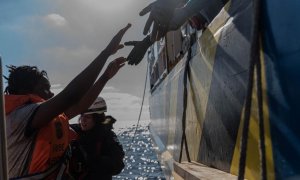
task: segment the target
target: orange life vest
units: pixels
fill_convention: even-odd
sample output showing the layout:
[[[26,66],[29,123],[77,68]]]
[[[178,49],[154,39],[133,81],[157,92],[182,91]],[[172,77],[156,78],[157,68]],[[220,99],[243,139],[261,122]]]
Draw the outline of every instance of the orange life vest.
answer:
[[[70,132],[74,135],[70,135],[69,131],[69,125],[67,116],[61,114],[39,130],[36,137],[35,143],[32,154],[32,157],[29,163],[29,170],[28,174],[32,174],[45,171],[62,157],[69,144],[70,137],[75,137],[74,132]],[[43,102],[44,100],[38,96],[32,95],[5,95],[5,106],[6,114],[8,114],[17,108],[25,104]]]

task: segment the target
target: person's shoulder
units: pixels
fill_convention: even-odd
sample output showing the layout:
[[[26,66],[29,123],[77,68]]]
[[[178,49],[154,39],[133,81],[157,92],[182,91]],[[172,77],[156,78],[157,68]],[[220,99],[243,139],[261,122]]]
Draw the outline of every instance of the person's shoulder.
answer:
[[[17,111],[21,112],[19,111],[23,112],[21,111],[27,111],[38,107],[41,103],[29,103],[27,104],[21,105],[21,106],[16,108],[13,112]]]
[[[39,106],[39,104],[37,103],[31,103],[33,104],[29,104],[23,105],[17,108],[9,114],[6,117],[6,118],[14,120],[18,120],[19,119],[23,121],[27,119],[29,119],[30,116],[36,111]]]
[[[39,106],[39,104],[34,103],[32,104],[28,104],[21,106],[17,108],[9,114],[6,117],[7,131],[8,135],[21,133],[25,133],[25,136],[27,136],[26,130],[28,126],[28,123],[31,121],[32,117],[37,110]]]

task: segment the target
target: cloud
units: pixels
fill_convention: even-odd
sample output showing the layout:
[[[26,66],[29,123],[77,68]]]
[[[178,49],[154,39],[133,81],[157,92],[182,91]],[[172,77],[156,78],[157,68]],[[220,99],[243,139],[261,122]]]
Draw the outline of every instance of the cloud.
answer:
[[[11,52],[4,54],[5,64],[14,64],[18,65],[22,64],[35,65],[47,71],[51,83],[65,86],[91,62],[107,45],[120,28],[124,27],[130,21],[133,25],[125,35],[122,42],[130,40],[139,40],[143,38],[142,30],[148,15],[141,17],[138,15],[139,11],[149,4],[149,0],[112,0],[108,1],[90,0],[70,0],[72,1],[50,0],[41,1],[33,0],[25,3],[19,2],[18,17],[12,22],[8,18],[4,26],[7,33],[3,33],[2,38],[6,36],[5,43],[1,43],[7,48],[0,48]],[[108,86],[117,87],[120,91],[135,95],[141,95],[145,77],[146,61],[142,61],[138,66],[124,66],[113,79],[108,82]],[[109,63],[114,57],[122,56],[126,57],[133,47],[126,47],[108,60]],[[23,8],[25,4],[28,9]],[[14,31],[15,34],[11,35]]]
[[[117,126],[120,127],[130,126],[137,123],[141,107],[142,98],[127,93],[117,92],[107,92],[99,94],[106,100],[106,101],[108,108],[108,112],[106,113],[113,116],[118,120],[117,122]],[[149,120],[150,118],[148,101],[148,97],[145,97],[145,101],[142,109],[141,120],[142,121]]]
[[[49,57],[50,63],[53,63],[58,62],[56,63],[62,62],[66,63],[66,61],[70,61],[68,65],[74,63],[81,60],[82,61],[81,63],[85,61],[85,59],[91,60],[97,53],[97,51],[84,45],[81,46],[73,48],[67,47],[53,47],[45,49],[43,49],[41,53],[41,57]],[[48,67],[50,65],[49,62],[45,61],[43,62],[47,64]],[[62,64],[58,64],[56,65],[60,65]]]
[[[55,93],[53,94],[56,95],[63,90],[63,88],[61,84],[55,84],[51,85],[51,92]]]
[[[102,91],[105,92],[119,92],[119,90],[111,86],[105,86]]]
[[[51,84],[51,88],[52,88],[56,89],[61,87],[61,84],[53,84],[52,86]]]
[[[138,109],[140,106],[140,102],[142,100],[138,97],[127,93],[117,92],[113,92],[111,93],[101,93],[100,95],[104,97],[112,105],[111,109],[118,109],[122,108],[125,110],[134,109]]]
[[[144,37],[142,31],[148,15],[141,17],[138,15],[139,11],[149,4],[150,0],[111,0],[107,1],[91,0],[31,0],[27,1],[9,1],[9,6],[2,3],[0,7],[1,13],[0,27],[1,31],[1,46],[4,62],[4,64],[24,65],[22,64],[35,65],[46,70],[52,84],[52,90],[56,95],[101,52],[107,45],[116,33],[129,22],[133,25],[125,35],[122,42],[130,40],[140,40]],[[103,90],[101,94],[106,100],[108,104],[108,113],[117,118],[118,122],[133,121],[137,121],[141,105],[141,97],[145,80],[146,60],[137,66],[124,66],[114,78],[109,81],[107,85]],[[132,47],[126,47],[108,60],[109,63],[114,57],[127,56]],[[148,112],[148,99],[146,96],[143,112]],[[147,117],[149,115],[142,115],[142,119]]]
[[[113,112],[118,112],[122,114],[125,113],[131,113],[136,114],[132,116],[137,116],[140,110],[142,101],[142,98],[126,93],[118,92],[104,92],[100,94],[106,101],[108,105],[108,112],[112,111]],[[148,102],[147,100],[144,102],[143,109],[145,109],[145,110],[149,108]]]
[[[107,86],[100,94],[100,96],[104,98],[106,102],[108,111],[107,112],[108,115],[111,115],[121,122],[121,124],[125,125],[124,122],[129,122],[129,121],[133,122],[137,121],[140,111],[142,98],[126,93],[124,93],[120,92],[120,90],[116,88],[111,86]],[[145,101],[143,106],[141,119],[144,120],[150,120],[149,113],[148,97],[145,97]],[[51,91],[57,95],[63,88],[60,84],[56,84],[51,86]],[[78,116],[71,120],[71,123],[76,123],[78,119]]]
[[[67,23],[66,19],[59,14],[52,13],[54,14],[50,14],[48,15],[44,18],[46,23],[49,25],[57,27],[62,27],[67,25]]]
[[[39,58],[35,58],[43,61],[38,66],[46,70],[48,74],[51,83],[56,84],[62,84],[65,86],[88,65],[91,61],[96,55],[97,51],[82,44],[78,47],[53,47],[44,49],[39,52]]]

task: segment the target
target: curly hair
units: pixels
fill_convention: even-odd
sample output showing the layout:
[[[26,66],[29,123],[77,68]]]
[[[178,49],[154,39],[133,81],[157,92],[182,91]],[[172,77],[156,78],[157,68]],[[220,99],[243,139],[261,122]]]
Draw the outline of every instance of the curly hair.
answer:
[[[5,93],[8,94],[16,94],[14,95],[28,94],[33,92],[36,86],[42,78],[48,78],[46,71],[42,70],[41,72],[36,66],[29,66],[25,65],[21,66],[8,65],[10,66],[5,66],[7,67],[9,72],[9,76],[8,77],[4,76],[4,77],[7,81],[7,86],[5,89]]]

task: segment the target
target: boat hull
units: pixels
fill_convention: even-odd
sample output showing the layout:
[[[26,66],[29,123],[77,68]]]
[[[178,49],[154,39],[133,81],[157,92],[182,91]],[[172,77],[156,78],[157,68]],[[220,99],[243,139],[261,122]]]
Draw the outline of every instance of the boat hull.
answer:
[[[274,48],[274,38],[285,38],[270,36],[280,32],[274,24],[278,18],[272,8],[280,6],[278,1],[263,1],[262,8],[261,20],[266,27],[257,34],[257,18],[253,15],[258,13],[252,1],[230,1],[201,35],[197,36],[197,41],[168,74],[151,92],[150,103],[151,131],[159,138],[161,154],[169,154],[174,161],[178,162],[182,153],[182,161],[187,161],[187,152],[191,160],[238,176],[241,157],[241,141],[247,139],[245,161],[245,178],[250,179],[261,179],[262,170],[266,173],[268,179],[296,177],[300,174],[299,149],[295,143],[299,142],[300,137],[295,127],[299,126],[299,96],[295,92],[299,90],[299,81],[294,77],[300,77],[299,71],[300,67],[299,54],[296,50],[290,51],[282,56],[281,40],[277,42],[278,48]],[[247,111],[249,111],[249,129],[246,137],[243,133]],[[299,42],[293,42],[288,50],[300,48]],[[166,167],[171,169],[166,173],[171,176],[172,166],[168,157]],[[187,146],[182,145],[184,132],[186,136]],[[187,73],[187,83],[184,82],[185,73]],[[262,152],[264,156],[264,168],[262,164]],[[254,65],[254,56],[259,58]],[[285,12],[286,18],[290,18],[289,13]],[[296,31],[299,25],[289,31]],[[290,84],[286,83],[287,78],[291,80]],[[187,95],[183,92],[186,85]],[[263,140],[264,150],[260,147]],[[188,105],[184,104],[185,97]],[[259,51],[252,51],[256,47]],[[290,98],[293,94],[295,99]]]

